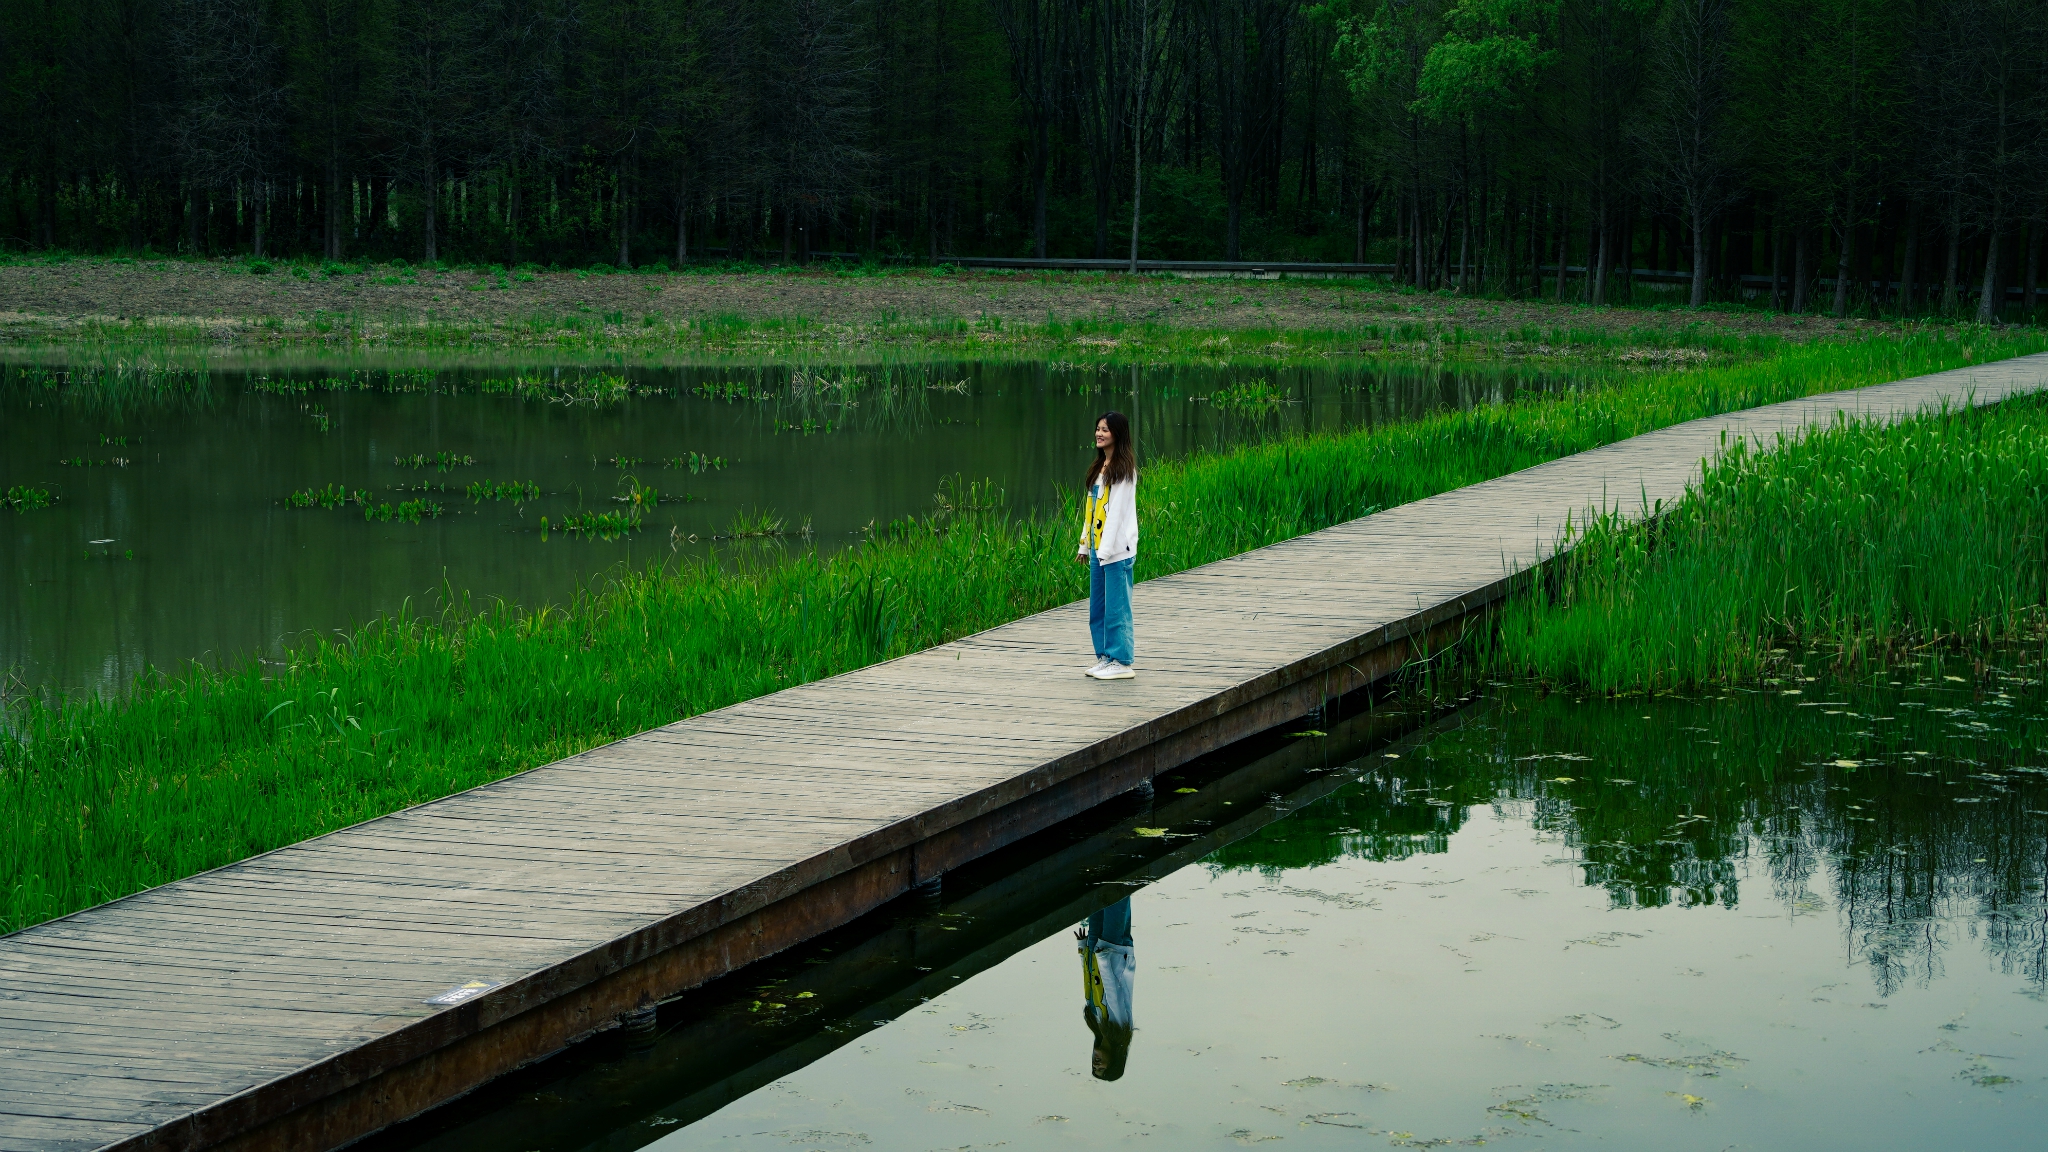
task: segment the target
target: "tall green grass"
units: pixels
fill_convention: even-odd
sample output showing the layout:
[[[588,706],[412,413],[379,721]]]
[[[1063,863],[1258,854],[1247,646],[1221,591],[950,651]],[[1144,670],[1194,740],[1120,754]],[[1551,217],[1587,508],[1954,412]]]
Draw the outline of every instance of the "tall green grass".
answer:
[[[1075,529],[1070,506],[1043,517],[1007,515],[983,495],[923,520],[897,522],[860,547],[828,556],[784,553],[776,543],[736,543],[713,560],[618,576],[567,607],[523,612],[501,605],[379,620],[342,639],[313,639],[285,666],[155,677],[119,700],[15,701],[0,746],[0,927],[13,929],[525,769],[643,729],[987,628],[1083,595],[1085,574],[1071,559]],[[1635,377],[1613,387],[1541,396],[1352,433],[1321,435],[1149,466],[1140,491],[1145,530],[1140,576],[1161,575],[1689,418],[2043,349],[2041,334],[1977,332],[1794,347],[1765,362]]]
[[[1642,691],[1757,678],[1771,667],[1773,650],[1823,649],[1847,666],[1888,665],[1915,648],[1944,642],[1980,648],[2034,634],[2048,584],[2048,398],[2026,395],[1989,408],[1949,410],[1890,425],[1847,421],[1760,449],[1737,442],[1665,516],[1649,523],[1610,516],[1591,523],[1551,572],[1548,588],[1516,601],[1505,613],[1490,656],[1506,669],[1606,691]]]

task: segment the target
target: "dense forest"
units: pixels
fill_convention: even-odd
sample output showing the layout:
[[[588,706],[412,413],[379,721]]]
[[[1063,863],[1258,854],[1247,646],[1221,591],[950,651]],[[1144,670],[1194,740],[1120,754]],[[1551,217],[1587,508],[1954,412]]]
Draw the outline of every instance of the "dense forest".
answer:
[[[1643,296],[1638,268],[1688,273],[1692,303],[1741,297],[1789,308],[2034,316],[2048,207],[2048,0],[864,0],[3,0],[5,197],[0,197],[0,244],[12,249],[639,266],[709,259],[808,260],[826,252],[929,261],[968,254],[1378,261],[1419,287],[1613,302]]]

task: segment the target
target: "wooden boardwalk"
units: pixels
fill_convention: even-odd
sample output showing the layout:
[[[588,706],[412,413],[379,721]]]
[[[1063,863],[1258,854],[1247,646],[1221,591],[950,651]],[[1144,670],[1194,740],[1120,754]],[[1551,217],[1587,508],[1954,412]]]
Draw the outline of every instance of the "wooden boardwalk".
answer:
[[[1105,684],[1086,679],[1085,605],[1069,605],[930,650],[666,726],[530,772],[0,938],[0,1152],[88,1149],[329,1148],[431,1107],[680,991],[842,923],[965,861],[1099,802],[1201,753],[1287,720],[1396,668],[1419,645],[1495,599],[1550,551],[1567,514],[1676,498],[1728,435],[1765,438],[1846,412],[1888,417],[1942,402],[1986,402],[2048,386],[2047,354],[1690,422],[1136,587],[1139,679]],[[469,983],[488,986],[451,1008],[425,1001]]]

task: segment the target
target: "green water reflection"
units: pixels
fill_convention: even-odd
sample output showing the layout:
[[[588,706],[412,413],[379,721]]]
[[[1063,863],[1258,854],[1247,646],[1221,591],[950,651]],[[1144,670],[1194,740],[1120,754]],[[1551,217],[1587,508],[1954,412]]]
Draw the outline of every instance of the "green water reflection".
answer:
[[[1805,680],[1685,698],[1602,700],[1489,684],[1460,699],[1315,721],[1328,736],[1272,737],[1158,780],[1154,789],[948,879],[943,900],[904,902],[837,936],[665,1007],[658,1041],[598,1045],[385,1139],[393,1148],[1036,1147],[1445,1146],[1523,1139],[1700,1149],[2024,1145],[2048,1118],[2048,704],[2034,653],[1980,668],[1925,664],[1887,684]],[[1135,1026],[1117,1079],[1102,1079],[1072,928],[1128,899],[1134,965],[1125,995]]]
[[[1129,411],[1147,456],[1156,459],[1278,435],[1406,419],[1428,411],[1500,401],[1558,379],[1501,372],[1368,372],[1319,366],[1083,370],[1044,364],[967,364],[834,368],[527,368],[374,371],[357,368],[162,372],[9,366],[0,372],[0,488],[35,484],[57,495],[53,508],[0,514],[6,547],[0,587],[0,668],[34,689],[117,691],[147,667],[279,655],[294,635],[355,624],[409,604],[428,611],[451,594],[531,605],[562,602],[611,567],[709,551],[739,516],[775,512],[789,532],[784,547],[845,547],[872,523],[929,512],[945,478],[993,479],[1017,508],[1041,507],[1086,464],[1093,415],[1109,406]],[[610,540],[541,533],[541,519],[617,510],[629,476],[667,498],[647,511],[641,530]],[[362,506],[287,508],[288,493],[334,486],[384,504],[431,500],[445,513],[423,522],[365,521]],[[1260,378],[1274,386],[1277,404],[1216,404],[1211,395]],[[538,500],[478,500],[466,492],[473,481],[538,485]],[[474,462],[444,469],[410,460],[445,455]],[[724,467],[690,468],[689,453],[725,459]]]

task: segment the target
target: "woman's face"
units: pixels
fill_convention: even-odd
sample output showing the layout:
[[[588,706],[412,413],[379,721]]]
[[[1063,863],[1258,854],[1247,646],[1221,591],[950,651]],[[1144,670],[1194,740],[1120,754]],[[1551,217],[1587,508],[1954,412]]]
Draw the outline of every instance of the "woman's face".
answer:
[[[1094,445],[1099,449],[1108,450],[1113,444],[1114,438],[1105,420],[1098,420],[1094,434]]]

